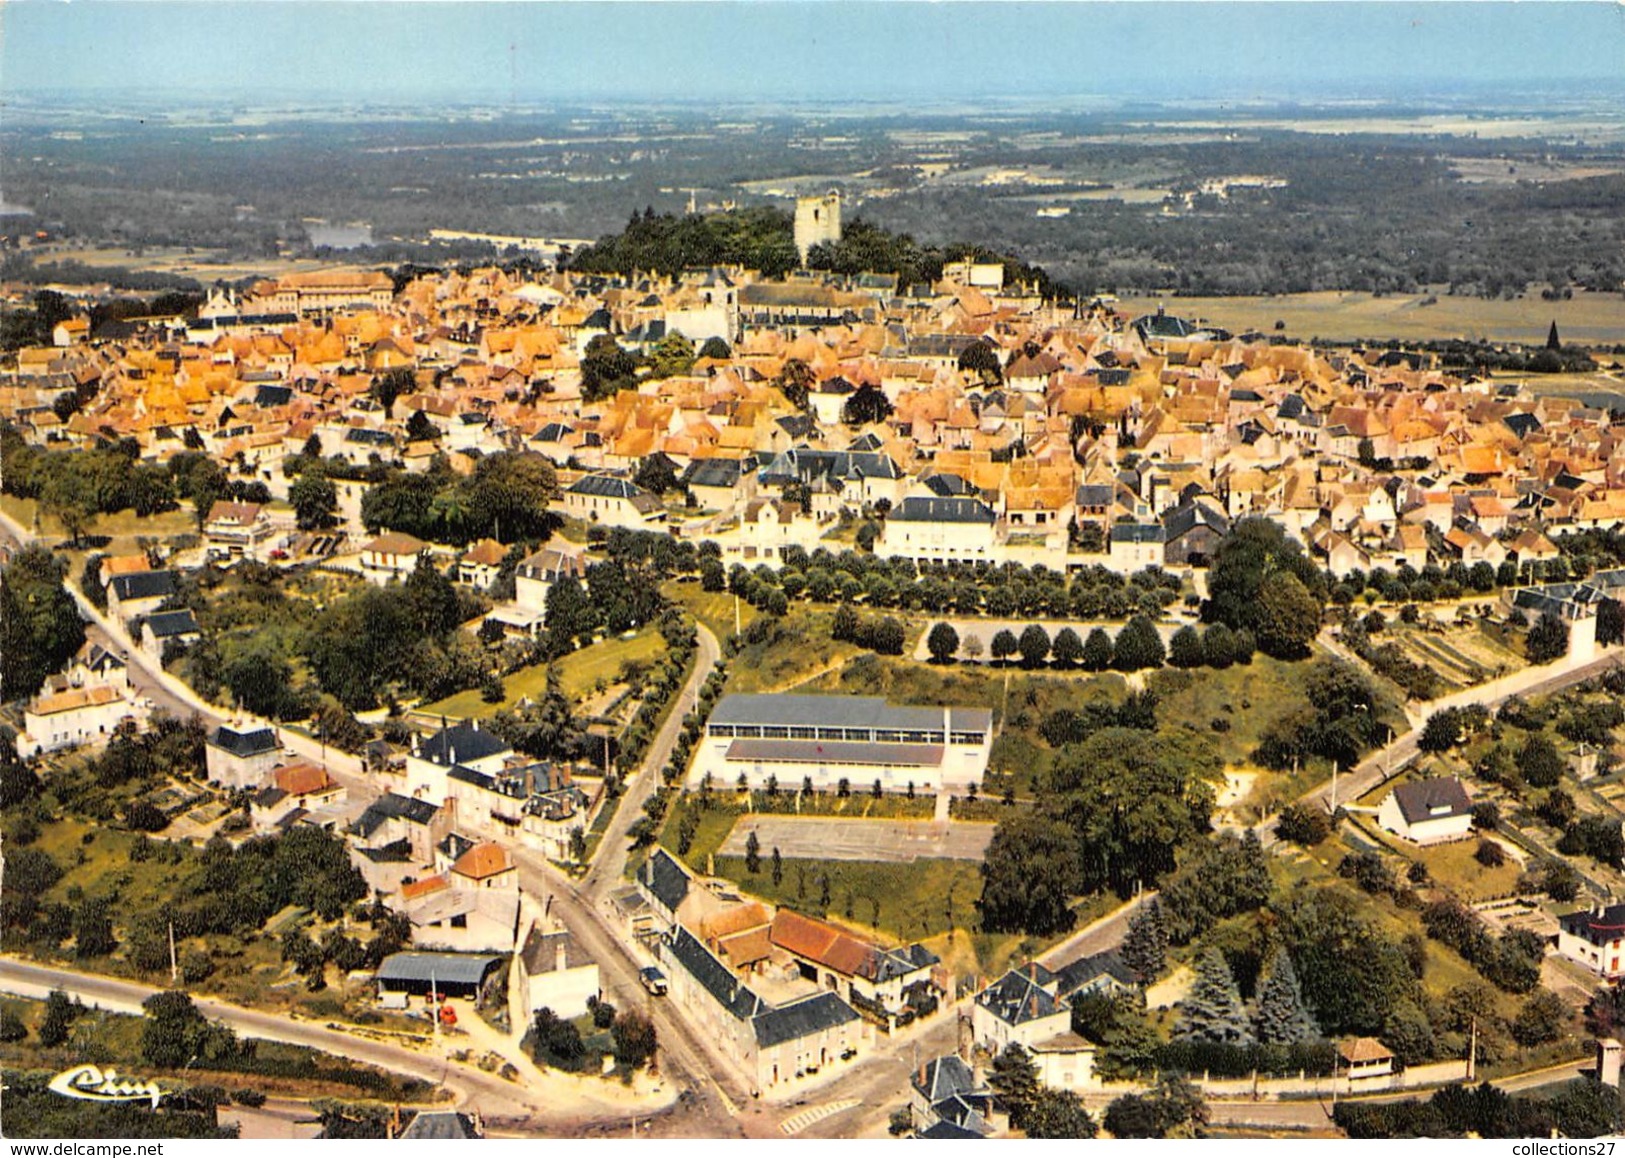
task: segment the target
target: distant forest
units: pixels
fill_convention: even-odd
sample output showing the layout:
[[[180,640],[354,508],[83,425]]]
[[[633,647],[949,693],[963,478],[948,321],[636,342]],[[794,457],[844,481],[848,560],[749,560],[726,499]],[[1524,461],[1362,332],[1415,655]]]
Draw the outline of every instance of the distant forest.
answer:
[[[45,227],[75,240],[126,249],[191,246],[237,260],[303,254],[382,264],[471,260],[503,254],[476,243],[444,248],[426,244],[430,228],[566,238],[606,238],[575,257],[578,268],[673,267],[738,258],[772,273],[792,267],[787,196],[797,189],[840,188],[847,201],[848,237],[815,262],[838,270],[879,266],[916,281],[963,252],[1012,254],[1079,292],[1284,293],[1331,289],[1408,293],[1427,286],[1462,295],[1500,297],[1554,287],[1619,292],[1625,278],[1625,144],[1580,144],[1555,121],[1551,139],[1295,132],[1236,123],[1234,132],[1182,128],[1176,119],[1036,114],[1015,125],[1007,118],[899,116],[842,121],[838,137],[816,119],[768,114],[744,127],[688,112],[659,117],[579,110],[463,122],[271,122],[250,133],[106,120],[11,126],[2,134],[6,202],[32,207],[36,217],[0,221],[0,234]],[[316,251],[305,222],[367,222],[377,243],[359,250]],[[1250,173],[1281,182],[1277,187],[1230,185],[1227,195],[1202,192],[1205,184]],[[691,218],[681,211],[691,197],[737,211]],[[137,274],[130,288],[178,288],[170,279]],[[24,280],[31,275],[15,258],[4,272]],[[1065,205],[1068,215],[1038,217],[1038,209]]]

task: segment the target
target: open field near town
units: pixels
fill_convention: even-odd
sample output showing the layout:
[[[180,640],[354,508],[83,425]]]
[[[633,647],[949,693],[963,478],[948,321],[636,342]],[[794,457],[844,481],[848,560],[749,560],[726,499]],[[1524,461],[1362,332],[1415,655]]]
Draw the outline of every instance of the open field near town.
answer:
[[[1625,295],[1579,292],[1569,301],[1543,301],[1536,292],[1511,300],[1448,296],[1442,289],[1426,293],[1374,295],[1369,293],[1328,291],[1302,294],[1223,297],[1124,297],[1116,308],[1135,317],[1156,311],[1159,304],[1178,316],[1203,319],[1237,333],[1253,330],[1273,334],[1276,321],[1285,321],[1284,334],[1299,341],[1317,338],[1340,341],[1468,338],[1542,344],[1553,320],[1567,344],[1613,344],[1625,341]]]
[[[206,284],[219,280],[234,281],[250,277],[269,278],[319,270],[361,268],[356,266],[335,265],[332,261],[313,259],[228,257],[216,251],[180,247],[133,250],[114,246],[92,247],[48,245],[35,248],[29,252],[38,263],[77,262],[85,266],[166,273],[189,277]]]
[[[652,663],[666,648],[658,631],[650,624],[629,637],[618,637],[601,641],[555,661],[562,691],[575,702],[583,699],[601,683],[614,683],[624,663]],[[504,678],[505,698],[496,704],[486,701],[479,689],[471,689],[432,704],[417,709],[427,715],[445,715],[452,718],[487,718],[512,707],[523,697],[538,697],[545,690],[549,665],[540,664],[524,668]]]

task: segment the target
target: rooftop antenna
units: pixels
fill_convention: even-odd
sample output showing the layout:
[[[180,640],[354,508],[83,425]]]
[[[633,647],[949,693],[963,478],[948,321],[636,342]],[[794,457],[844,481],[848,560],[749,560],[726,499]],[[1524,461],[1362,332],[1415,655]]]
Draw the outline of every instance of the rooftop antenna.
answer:
[[[516,108],[518,103],[517,95],[518,83],[517,52],[516,42],[510,42],[509,48],[510,66],[510,108]]]

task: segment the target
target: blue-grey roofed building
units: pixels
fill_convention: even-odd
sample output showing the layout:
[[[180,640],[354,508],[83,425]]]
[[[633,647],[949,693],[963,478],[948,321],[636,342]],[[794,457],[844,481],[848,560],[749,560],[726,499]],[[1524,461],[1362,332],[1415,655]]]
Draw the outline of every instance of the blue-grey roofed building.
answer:
[[[656,848],[653,854],[639,867],[636,878],[639,891],[644,894],[652,910],[669,926],[677,922],[679,908],[688,896],[692,881],[690,872],[663,848]]]
[[[502,957],[493,955],[408,951],[393,954],[383,960],[377,972],[380,994],[389,993],[423,996],[433,991],[452,997],[475,997],[487,976],[501,963]]]
[[[163,602],[174,596],[177,590],[174,571],[159,570],[116,575],[108,584],[107,592],[109,613],[114,618],[127,621],[155,612]]]
[[[855,1060],[872,1040],[872,1030],[853,1008],[834,993],[822,992],[774,1006],[764,1000],[688,929],[678,924],[656,947],[668,981],[668,999],[683,1006],[702,1034],[718,1044],[737,1065],[756,1093],[776,1090]]]
[[[274,767],[282,761],[282,746],[271,728],[260,724],[221,724],[207,739],[205,745],[206,766],[209,778],[231,788],[257,788],[265,781]]]
[[[175,611],[154,613],[146,618],[142,625],[141,638],[143,650],[157,659],[162,659],[165,646],[171,642],[184,644],[193,642],[201,638],[200,629],[190,609],[183,608]]]
[[[748,784],[764,784],[770,775],[783,784],[798,784],[809,777],[816,788],[838,788],[840,780],[859,787],[880,783],[883,790],[902,791],[911,783],[917,791],[935,791],[940,784],[959,786],[984,780],[991,741],[991,714],[987,709],[963,706],[894,706],[877,697],[780,694],[731,694],[721,699],[708,720],[706,734],[691,772],[691,782],[698,783],[709,773],[716,784],[734,784],[742,774]]]

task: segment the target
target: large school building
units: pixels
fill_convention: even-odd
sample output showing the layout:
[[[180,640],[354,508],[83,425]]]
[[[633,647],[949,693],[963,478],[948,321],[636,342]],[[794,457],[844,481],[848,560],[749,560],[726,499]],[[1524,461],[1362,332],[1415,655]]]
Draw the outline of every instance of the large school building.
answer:
[[[709,774],[718,788],[736,784],[742,774],[750,787],[764,787],[772,776],[785,790],[797,791],[808,777],[818,790],[835,789],[844,778],[854,792],[870,789],[877,780],[885,791],[956,789],[984,781],[992,738],[992,713],[986,708],[895,706],[878,697],[781,694],[733,694],[723,697],[712,712],[689,778],[697,786]]]

